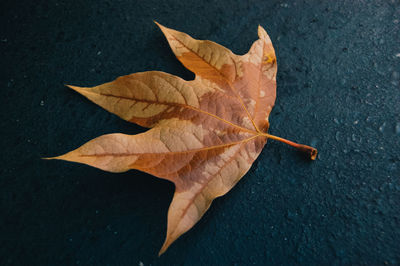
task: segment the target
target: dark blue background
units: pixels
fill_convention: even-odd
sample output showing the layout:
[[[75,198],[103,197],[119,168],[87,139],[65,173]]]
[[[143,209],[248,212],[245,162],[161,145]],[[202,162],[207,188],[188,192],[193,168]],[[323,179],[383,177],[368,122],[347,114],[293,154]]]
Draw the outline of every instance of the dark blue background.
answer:
[[[271,264],[297,264],[310,265],[333,264],[400,264],[400,3],[394,0],[368,1],[155,1],[68,1],[64,0],[34,1],[1,0],[1,55],[1,103],[0,252],[0,265],[105,264],[109,265],[216,264],[228,265]],[[174,57],[153,19],[169,27],[188,33],[197,38],[214,40],[240,54],[246,53],[253,41],[257,39],[257,25],[262,25],[268,32],[275,46],[278,62],[278,88],[276,105],[270,116],[272,134],[317,147],[320,153],[316,162],[311,162],[289,147],[271,140],[249,172],[235,188],[223,198],[216,200],[210,210],[194,228],[175,242],[161,259],[156,256],[165,236],[167,211],[173,192],[173,185],[137,171],[120,174],[107,173],[87,166],[57,161],[44,161],[39,158],[65,153],[102,134],[120,132],[134,135],[145,130],[121,120],[67,88],[63,84],[91,86],[110,81],[119,76],[139,71],[160,70],[189,79],[194,78]]]

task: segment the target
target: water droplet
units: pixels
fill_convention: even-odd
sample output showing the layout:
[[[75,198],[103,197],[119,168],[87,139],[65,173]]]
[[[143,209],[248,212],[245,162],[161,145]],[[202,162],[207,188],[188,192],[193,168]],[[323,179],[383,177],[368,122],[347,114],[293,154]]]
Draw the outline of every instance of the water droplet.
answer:
[[[317,147],[318,140],[316,138],[312,138],[310,144],[310,145],[315,147],[316,145]]]
[[[288,210],[287,212],[287,216],[286,214],[287,219],[292,221],[293,220],[296,218],[297,214],[298,213],[294,213]]]
[[[40,106],[44,106],[44,101],[42,99],[40,102]]]
[[[340,139],[340,133],[338,130],[335,135],[336,142],[337,140],[339,143]]]
[[[379,131],[383,133],[386,126],[386,122],[385,122],[379,127]]]
[[[396,163],[389,163],[387,167],[387,168],[389,171],[393,171],[397,170],[397,168]]]
[[[357,125],[359,122],[359,120],[355,120],[353,123],[355,125]]]
[[[337,124],[339,124],[339,120],[336,118],[334,118],[333,121]]]
[[[101,53],[103,52],[99,51],[98,50],[97,55],[101,55]]]
[[[397,135],[398,133],[400,136],[400,122],[397,122],[396,125],[395,130]]]
[[[369,115],[366,119],[366,122],[371,122],[372,121],[372,117],[370,116]]]

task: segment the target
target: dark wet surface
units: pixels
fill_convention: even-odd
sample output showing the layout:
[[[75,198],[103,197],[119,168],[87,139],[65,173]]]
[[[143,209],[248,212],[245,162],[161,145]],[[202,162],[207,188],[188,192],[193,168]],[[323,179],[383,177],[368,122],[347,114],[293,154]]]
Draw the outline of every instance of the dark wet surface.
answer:
[[[397,1],[238,1],[234,4],[224,1],[37,1],[1,1],[1,119],[2,146],[0,188],[0,261],[1,265],[74,265],[119,265],[206,264],[210,265],[289,264],[317,265],[326,264],[400,264],[400,76],[400,5]],[[278,63],[278,97],[270,118],[270,133],[319,148],[318,160],[311,162],[289,147],[273,141],[269,142],[249,172],[230,193],[214,202],[210,210],[192,230],[183,236],[160,258],[156,256],[165,236],[167,211],[174,187],[169,183],[136,171],[120,174],[111,174],[86,166],[57,161],[44,161],[39,158],[64,153],[99,135],[117,132],[136,134],[144,130],[108,113],[67,88],[63,84],[90,86],[113,80],[119,76],[139,71],[160,70],[190,79],[194,76],[182,67],[174,57],[153,19],[169,27],[186,32],[197,38],[214,40],[240,54],[245,54],[256,37],[258,23],[267,30],[275,46]]]

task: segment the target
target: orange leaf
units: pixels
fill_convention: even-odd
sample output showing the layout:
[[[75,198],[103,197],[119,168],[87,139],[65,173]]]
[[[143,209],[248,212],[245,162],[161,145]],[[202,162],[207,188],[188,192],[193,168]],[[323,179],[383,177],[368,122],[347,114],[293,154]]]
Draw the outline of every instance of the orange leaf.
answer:
[[[262,27],[257,28],[259,39],[254,42],[248,53],[242,56],[235,55],[229,50],[211,41],[194,39],[188,35],[162,26],[157,23],[166,37],[174,53],[184,66],[196,74],[195,80],[187,81],[175,76],[162,72],[153,71],[138,73],[120,77],[114,81],[90,88],[68,86],[100,106],[126,120],[151,129],[144,133],[135,135],[113,134],[105,135],[92,140],[75,150],[61,156],[52,158],[87,164],[111,172],[123,172],[133,168],[173,182],[176,188],[168,214],[167,236],[159,254],[163,253],[176,239],[195,225],[207,210],[214,199],[225,194],[244,176],[260,153],[268,138],[279,140],[309,153],[314,160],[318,151],[311,147],[299,144],[268,134],[268,117],[276,99],[276,78],[277,66],[275,54],[270,38]]]

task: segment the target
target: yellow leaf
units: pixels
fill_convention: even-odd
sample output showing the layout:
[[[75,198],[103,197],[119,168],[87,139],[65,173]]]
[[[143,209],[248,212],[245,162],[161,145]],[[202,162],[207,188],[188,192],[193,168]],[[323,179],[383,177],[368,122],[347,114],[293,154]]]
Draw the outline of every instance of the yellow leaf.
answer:
[[[178,77],[162,72],[153,71],[138,73],[120,77],[114,81],[90,88],[68,86],[95,103],[125,120],[150,128],[147,132],[135,135],[113,134],[105,135],[92,140],[75,150],[64,155],[52,158],[81,163],[112,172],[123,172],[133,168],[173,182],[176,190],[168,212],[167,236],[160,251],[161,255],[176,239],[195,225],[207,210],[214,199],[225,194],[244,176],[258,156],[269,138],[281,141],[307,152],[314,160],[317,152],[314,148],[296,143],[268,134],[268,117],[276,99],[276,80],[277,64],[274,49],[270,39],[265,30],[259,25],[258,32],[259,39],[254,42],[247,54],[240,56],[234,54],[223,46],[207,40],[197,40],[184,33],[167,28],[157,23],[166,37],[173,51],[182,64],[197,75],[194,80],[186,81]]]

